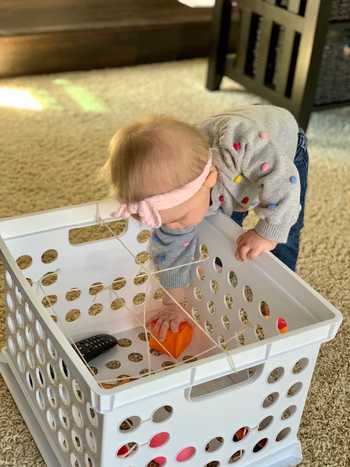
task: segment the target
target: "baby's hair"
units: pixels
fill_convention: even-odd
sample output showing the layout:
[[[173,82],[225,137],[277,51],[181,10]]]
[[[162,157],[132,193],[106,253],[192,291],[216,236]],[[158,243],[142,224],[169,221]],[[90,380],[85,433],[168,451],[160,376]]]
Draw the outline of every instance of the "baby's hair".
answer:
[[[161,116],[148,116],[117,131],[110,142],[108,159],[101,171],[107,179],[111,187],[111,194],[121,202],[127,203],[140,201],[149,196],[161,194],[183,186],[193,180],[201,174],[208,160],[208,140],[196,127],[169,117]]]

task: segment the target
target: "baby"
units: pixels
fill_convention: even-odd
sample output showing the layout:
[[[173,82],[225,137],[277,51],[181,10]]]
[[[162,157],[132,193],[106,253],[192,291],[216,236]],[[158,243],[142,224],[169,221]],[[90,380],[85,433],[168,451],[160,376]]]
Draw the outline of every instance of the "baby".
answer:
[[[294,271],[299,249],[299,237],[303,224],[308,165],[308,155],[304,133],[299,128],[294,118],[287,110],[269,105],[250,105],[210,118],[197,127],[168,117],[152,116],[118,130],[110,143],[110,155],[105,166],[114,195],[121,205],[115,217],[127,218],[132,216],[153,229],[152,250],[154,261],[160,270],[179,266],[198,258],[198,242],[197,227],[204,218],[221,210],[241,225],[249,209],[254,209],[259,220],[253,229],[246,231],[238,238],[235,248],[235,256],[238,261],[252,260],[265,251],[270,251]],[[191,286],[194,272],[193,266],[185,266],[160,273],[161,284],[180,302],[185,298],[185,287]],[[169,328],[176,330],[181,319],[177,308],[169,296],[164,293],[163,302],[164,306],[160,313],[153,318],[156,322],[155,330],[163,340]]]

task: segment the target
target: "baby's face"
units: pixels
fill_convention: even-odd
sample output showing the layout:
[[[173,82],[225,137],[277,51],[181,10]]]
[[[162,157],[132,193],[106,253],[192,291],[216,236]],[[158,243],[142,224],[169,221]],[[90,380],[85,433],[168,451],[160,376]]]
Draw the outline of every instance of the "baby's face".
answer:
[[[207,213],[210,203],[210,194],[211,188],[215,185],[217,178],[217,172],[214,167],[209,174],[206,180],[198,192],[188,200],[183,203],[172,208],[160,211],[161,221],[162,219],[162,225],[164,225],[171,229],[181,229],[201,223]]]

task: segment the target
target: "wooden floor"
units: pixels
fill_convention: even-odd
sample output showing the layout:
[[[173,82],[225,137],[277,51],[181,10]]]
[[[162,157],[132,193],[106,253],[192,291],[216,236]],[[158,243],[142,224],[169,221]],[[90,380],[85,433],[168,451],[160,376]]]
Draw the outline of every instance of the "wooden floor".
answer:
[[[187,58],[207,55],[210,41],[212,9],[192,9],[172,0],[0,0],[0,77],[5,77],[26,74],[88,69],[103,67],[109,67]]]

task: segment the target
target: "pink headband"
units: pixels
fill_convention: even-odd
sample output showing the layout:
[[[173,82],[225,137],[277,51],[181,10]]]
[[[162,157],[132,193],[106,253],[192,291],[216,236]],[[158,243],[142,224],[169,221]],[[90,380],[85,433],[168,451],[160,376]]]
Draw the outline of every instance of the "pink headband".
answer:
[[[210,157],[201,175],[191,182],[182,187],[166,193],[149,197],[139,202],[124,204],[121,205],[117,211],[111,213],[112,217],[127,219],[133,214],[138,215],[142,223],[152,228],[160,227],[161,223],[160,210],[169,209],[186,201],[192,197],[201,188],[209,173],[212,163],[212,158]]]

